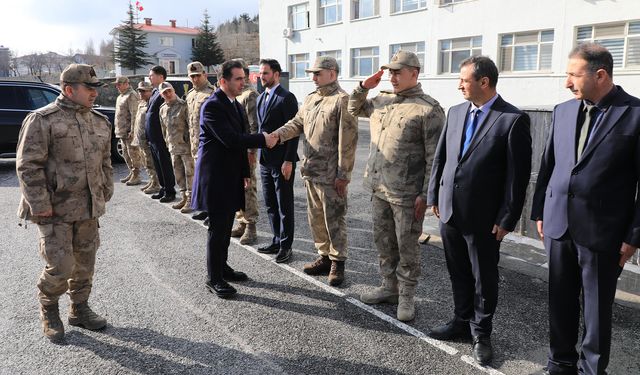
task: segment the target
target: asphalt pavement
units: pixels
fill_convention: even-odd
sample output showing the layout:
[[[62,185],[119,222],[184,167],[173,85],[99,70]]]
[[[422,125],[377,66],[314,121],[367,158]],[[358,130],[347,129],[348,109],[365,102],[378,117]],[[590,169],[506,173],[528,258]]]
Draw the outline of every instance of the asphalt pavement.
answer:
[[[542,271],[532,271],[501,262],[500,295],[492,339],[496,358],[492,367],[481,368],[472,362],[469,342],[442,342],[425,337],[429,328],[449,320],[452,315],[451,287],[442,251],[438,246],[423,245],[422,277],[417,293],[417,318],[407,325],[395,320],[395,305],[365,306],[358,301],[359,294],[379,284],[377,254],[373,243],[370,195],[361,186],[369,141],[367,127],[361,124],[356,164],[349,192],[348,229],[349,255],[344,286],[336,288],[328,286],[325,277],[309,277],[301,272],[302,265],[316,256],[306,217],[306,200],[299,172],[295,178],[296,237],[292,262],[280,266],[272,257],[255,252],[258,245],[243,246],[234,241],[230,249],[230,265],[250,275],[250,281],[235,284],[239,292],[235,299],[218,299],[204,287],[206,228],[200,223],[141,193],[137,187],[129,187],[117,181],[115,195],[107,207],[107,214],[100,219],[101,239],[90,305],[110,322],[105,330],[94,332],[66,325],[66,341],[61,345],[49,343],[41,334],[35,285],[44,264],[38,254],[38,237],[35,225],[19,226],[15,213],[20,195],[15,174],[15,160],[0,160],[0,238],[0,374],[40,374],[63,373],[92,374],[508,374],[541,374],[547,351],[547,285]],[[611,374],[640,374],[640,310],[615,304]],[[270,229],[262,206],[258,226],[261,244],[270,241]],[[61,297],[61,318],[66,322],[68,297]],[[127,174],[125,166],[115,165],[115,180]]]

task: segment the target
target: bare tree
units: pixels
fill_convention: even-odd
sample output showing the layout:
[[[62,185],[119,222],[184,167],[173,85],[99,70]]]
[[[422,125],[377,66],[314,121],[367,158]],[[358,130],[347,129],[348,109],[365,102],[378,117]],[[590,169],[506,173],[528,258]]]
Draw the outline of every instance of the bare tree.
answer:
[[[43,54],[35,52],[34,53],[22,57],[22,63],[29,69],[29,75],[41,77],[44,65],[44,59]]]
[[[96,54],[94,43],[92,39],[93,38],[90,38],[86,41],[84,54],[91,56],[95,56]]]
[[[20,76],[19,67],[18,52],[14,50],[10,50],[9,53],[10,62],[9,65],[10,71],[10,75],[16,76],[16,77]]]

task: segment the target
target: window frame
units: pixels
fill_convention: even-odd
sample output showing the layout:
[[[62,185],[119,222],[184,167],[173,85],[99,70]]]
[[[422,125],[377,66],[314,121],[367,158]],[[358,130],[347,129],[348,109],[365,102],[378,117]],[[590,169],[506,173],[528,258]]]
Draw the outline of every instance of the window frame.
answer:
[[[351,78],[362,77],[366,77],[376,72],[380,65],[380,50],[379,46],[366,46],[360,47],[352,48],[350,52],[350,68],[351,66],[350,76]],[[361,74],[360,69],[358,63],[358,69],[356,69],[356,59],[359,63],[359,61],[366,58],[372,59],[371,64],[371,68],[373,70],[369,73]],[[364,49],[372,49],[373,54],[362,56],[356,56],[355,54],[357,50],[360,54],[360,51]],[[374,53],[377,52],[377,54]]]
[[[372,15],[362,17],[360,16],[356,17],[356,12],[360,12],[358,6],[362,0],[350,0],[351,8],[351,21],[356,21],[368,19],[378,17],[380,16],[380,11],[379,4],[380,0],[371,0],[373,6]]]
[[[629,65],[628,56],[629,58],[629,40],[631,39],[638,43],[638,51],[633,51],[637,54],[640,54],[640,19],[635,19],[618,22],[596,24],[580,25],[575,27],[574,42],[574,46],[584,43],[594,42],[596,43],[603,40],[615,40],[622,39],[623,41],[621,61],[616,61],[616,54],[612,52],[614,58],[614,70],[620,69],[623,70],[640,70],[640,55],[637,63]],[[609,35],[599,38],[596,37],[596,29],[600,27],[602,28],[606,27],[608,28],[615,27],[624,26],[623,34],[619,35]],[[591,29],[591,37],[579,39],[580,29],[588,28],[589,26]],[[629,34],[631,24],[639,28],[638,32],[633,34]],[[603,44],[606,47],[611,51],[610,48]]]
[[[555,29],[541,29],[539,30],[533,30],[518,32],[499,34],[498,38],[499,58],[498,65],[500,73],[501,72],[512,74],[547,73],[552,72],[553,48],[555,40]],[[520,70],[516,70],[516,59],[517,47],[529,47],[532,46],[537,46],[536,57],[536,64],[535,69]],[[551,49],[549,57],[549,68],[541,68],[542,58],[542,50],[544,46],[551,46]],[[537,41],[533,42],[517,42],[517,37],[521,37],[533,33],[537,33]],[[505,61],[503,51],[509,48],[511,51],[511,56],[509,57],[510,65],[509,70],[505,70],[504,67]],[[543,40],[543,34],[551,31],[552,40]],[[507,45],[503,44],[503,38],[511,36],[511,43]]]
[[[160,36],[159,39],[159,45],[165,47],[174,47],[175,42],[174,37],[170,36]],[[170,41],[170,44],[167,44],[163,41]]]
[[[293,31],[309,29],[310,27],[310,21],[309,2],[303,2],[301,3],[295,4],[288,6],[288,25]],[[306,27],[296,27],[293,20],[297,18],[293,16],[300,14],[306,14]],[[294,12],[295,7],[296,8],[300,7],[305,5],[305,10],[302,12]]]
[[[427,0],[390,0],[390,14],[392,15],[411,12],[421,11],[427,9]],[[417,2],[417,7],[414,9],[408,9],[410,10],[405,9],[405,2]],[[400,10],[396,9],[396,1],[400,1]]]
[[[455,74],[459,73],[459,67],[453,67],[453,53],[463,51],[469,50],[469,57],[483,54],[482,53],[482,35],[476,35],[474,36],[464,37],[438,40],[438,74]],[[460,42],[468,39],[469,48],[453,48],[454,42]],[[443,65],[443,55],[446,51],[448,54],[448,70],[445,72]],[[443,50],[443,43],[448,42],[450,46],[447,50]],[[479,40],[479,46],[474,46],[474,40]],[[453,68],[457,69],[455,72]],[[477,50],[477,53],[473,53]]]
[[[318,14],[317,15],[317,25],[322,26],[338,24],[342,22],[342,18],[343,8],[342,0],[318,0],[317,7]],[[332,22],[326,22],[326,9],[331,7],[336,7],[336,20]],[[324,1],[329,1],[334,2],[330,5],[323,6],[322,3]]]
[[[292,80],[298,80],[306,77],[306,73],[304,73],[304,70],[309,68],[309,61],[310,53],[295,53],[288,55],[288,59],[289,79]],[[298,67],[293,64],[299,64],[304,63],[303,73],[300,77],[296,73]],[[305,60],[295,60],[293,59],[298,56],[304,56]]]

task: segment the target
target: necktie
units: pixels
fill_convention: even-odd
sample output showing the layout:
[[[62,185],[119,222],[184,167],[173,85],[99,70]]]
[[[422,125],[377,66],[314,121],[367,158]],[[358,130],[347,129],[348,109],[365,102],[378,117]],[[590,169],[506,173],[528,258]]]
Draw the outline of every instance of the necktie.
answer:
[[[465,154],[468,149],[472,139],[474,133],[477,127],[478,123],[478,116],[481,111],[478,109],[474,109],[469,116],[467,127],[465,133],[465,137],[462,151],[461,156]]]
[[[578,141],[577,155],[578,159],[582,154],[586,145],[588,140],[588,136],[591,124],[592,119],[596,109],[595,105],[585,105],[584,109],[585,113],[585,118],[580,130],[580,133]]]
[[[261,104],[260,112],[261,118],[264,118],[269,101],[270,97],[268,89],[265,93],[263,100]]]

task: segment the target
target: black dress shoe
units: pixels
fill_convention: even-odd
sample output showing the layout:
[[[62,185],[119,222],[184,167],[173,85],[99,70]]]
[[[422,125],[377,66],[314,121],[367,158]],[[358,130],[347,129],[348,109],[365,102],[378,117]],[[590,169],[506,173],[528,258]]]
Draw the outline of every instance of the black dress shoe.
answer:
[[[226,266],[223,272],[223,276],[224,280],[229,281],[236,282],[240,282],[248,280],[248,276],[243,272],[233,270],[230,266]]]
[[[210,221],[209,217],[206,217],[203,222],[204,225],[208,227],[209,227],[210,223]]]
[[[210,292],[215,294],[221,298],[227,298],[232,296],[237,293],[236,289],[234,288],[225,281],[221,280],[216,282],[206,281],[205,285]]]
[[[472,352],[474,360],[480,365],[485,366],[491,363],[493,356],[492,346],[491,344],[490,337],[486,336],[473,336],[473,347]]]
[[[207,218],[208,217],[208,213],[204,211],[200,211],[202,212],[198,212],[193,215],[192,214],[192,219],[197,220],[203,220]]]
[[[164,197],[164,193],[163,192],[159,192],[157,193],[152,195],[151,198],[154,199],[160,199]]]
[[[160,202],[165,203],[169,202],[173,202],[175,199],[175,194],[165,194],[161,199],[160,197]]]
[[[260,253],[265,254],[275,254],[279,252],[279,244],[275,244],[273,243],[267,246],[260,247],[256,250]]]
[[[283,263],[289,261],[292,255],[292,249],[290,248],[288,249],[280,249],[277,254],[275,258],[275,262],[278,263]]]
[[[471,333],[469,323],[465,321],[455,318],[445,324],[431,329],[428,333],[429,337],[441,340],[469,339],[471,338]]]

